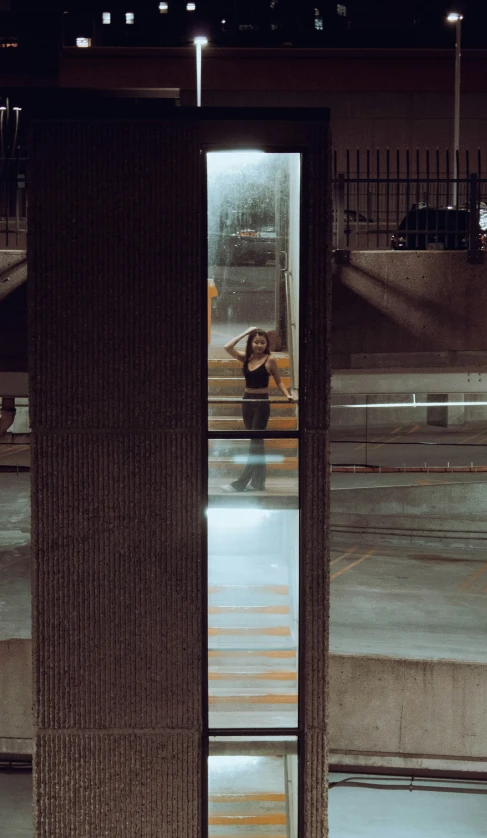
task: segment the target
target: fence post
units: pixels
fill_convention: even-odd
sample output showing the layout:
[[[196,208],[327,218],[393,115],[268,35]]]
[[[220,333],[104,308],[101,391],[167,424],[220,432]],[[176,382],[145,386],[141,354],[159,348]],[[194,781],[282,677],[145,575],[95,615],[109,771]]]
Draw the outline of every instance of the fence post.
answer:
[[[345,177],[343,173],[338,175],[338,177],[335,188],[336,237],[335,261],[340,264],[346,264],[350,262],[350,251],[346,248],[344,222],[345,220]]]
[[[469,230],[468,253],[468,262],[475,264],[481,262],[481,253],[479,231],[479,205],[478,182],[478,175],[474,173],[470,175],[469,215]]]

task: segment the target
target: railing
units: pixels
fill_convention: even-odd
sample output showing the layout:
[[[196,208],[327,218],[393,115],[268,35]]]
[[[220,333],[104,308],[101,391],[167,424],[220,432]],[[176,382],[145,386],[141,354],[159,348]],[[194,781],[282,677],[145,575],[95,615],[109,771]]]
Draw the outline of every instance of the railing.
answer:
[[[0,248],[25,249],[26,245],[27,219],[26,158],[14,156],[0,158]]]
[[[332,472],[372,472],[383,474],[402,472],[421,473],[449,473],[466,474],[487,472],[487,393],[470,393],[426,394],[376,394],[332,395],[330,460]]]
[[[350,153],[349,149],[339,161],[337,151],[334,156],[334,248],[339,251],[371,249],[450,249],[469,250],[471,256],[483,246],[483,235],[487,233],[487,178],[482,177],[480,152],[472,159],[468,152],[457,158],[458,178],[453,178],[453,160],[448,151],[403,152],[387,150]]]

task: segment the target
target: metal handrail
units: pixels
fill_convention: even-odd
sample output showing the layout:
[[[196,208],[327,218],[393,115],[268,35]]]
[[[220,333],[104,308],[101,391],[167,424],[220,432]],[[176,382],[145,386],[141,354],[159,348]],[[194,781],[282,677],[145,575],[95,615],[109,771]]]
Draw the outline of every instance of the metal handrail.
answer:
[[[214,397],[208,397],[208,403],[227,403],[231,404],[236,403],[255,403],[276,404],[285,404],[292,403],[297,405],[299,400],[279,399],[250,399],[236,398]]]

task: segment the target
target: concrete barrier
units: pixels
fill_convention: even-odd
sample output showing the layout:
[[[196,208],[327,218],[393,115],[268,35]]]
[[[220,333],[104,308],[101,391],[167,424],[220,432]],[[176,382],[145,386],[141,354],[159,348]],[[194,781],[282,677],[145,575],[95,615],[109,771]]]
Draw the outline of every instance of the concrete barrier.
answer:
[[[485,712],[485,696],[487,692],[487,668],[485,664],[450,660],[426,660],[398,659],[380,656],[330,655],[329,733],[332,764],[435,770],[487,774],[487,716]]]
[[[0,642],[0,753],[18,755],[29,755],[32,751],[33,722],[32,717],[32,641],[28,639],[8,639]]]
[[[437,770],[487,774],[487,717],[485,713],[485,696],[487,692],[487,667],[480,663],[402,659],[380,656],[363,656],[330,654],[329,718],[330,762],[335,765],[413,770]],[[31,755],[33,730],[32,715],[31,640],[8,640],[0,643],[0,681],[2,688],[0,703],[0,754]]]
[[[333,281],[332,361],[334,370],[365,368],[389,369],[404,367],[426,368],[438,366],[471,368],[486,361],[485,312],[487,304],[487,264],[468,264],[466,251],[376,251],[352,251],[349,264],[336,266]]]
[[[349,489],[334,489],[331,495],[331,524],[333,532],[351,532],[391,538],[430,538],[476,540],[483,542],[487,537],[487,483],[466,482],[447,485],[407,486],[374,486],[373,491],[367,488]]]

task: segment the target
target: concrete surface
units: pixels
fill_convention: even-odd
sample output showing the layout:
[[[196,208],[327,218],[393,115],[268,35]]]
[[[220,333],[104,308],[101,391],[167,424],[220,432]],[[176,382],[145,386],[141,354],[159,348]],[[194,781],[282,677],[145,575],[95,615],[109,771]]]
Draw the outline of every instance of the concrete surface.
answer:
[[[484,311],[487,305],[487,264],[467,264],[467,252],[397,251],[352,251],[349,265],[336,266],[334,276],[332,354],[334,370],[353,367],[353,356],[394,353],[414,358],[415,353],[423,353],[423,365],[427,360],[426,353],[430,353],[430,366],[438,366],[434,355],[448,351],[451,365],[472,365],[465,353],[486,352]],[[414,359],[408,366],[415,366]]]
[[[409,790],[409,778],[375,778],[365,775],[354,776],[362,783],[377,782],[382,789],[357,788],[340,785],[329,790],[329,838],[461,838],[484,838],[487,818],[487,798],[485,785],[475,784],[460,785],[463,791],[469,790],[474,793],[456,793],[447,789],[455,787],[455,783],[438,780],[422,781],[415,780],[412,787],[441,786],[442,792]],[[342,781],[351,775],[331,774],[329,778],[330,783]],[[401,790],[393,790],[386,787],[395,784],[406,786]]]
[[[487,667],[483,664],[446,661],[412,660],[377,656],[331,655],[330,680],[330,715],[329,720],[330,748],[347,756],[351,764],[355,754],[368,754],[379,766],[383,755],[402,755],[414,761],[416,769],[421,758],[435,759],[437,768],[444,768],[443,761],[457,760],[457,771],[462,769],[462,761],[476,761],[476,770],[487,775],[487,724],[484,702],[487,686]]]
[[[391,483],[375,484],[373,493],[367,488],[355,489],[350,481],[348,490],[343,488],[333,493],[332,526],[335,532],[361,533],[389,536],[393,534],[398,538],[435,538],[437,542],[445,541],[460,546],[464,540],[471,542],[470,546],[482,547],[487,534],[486,520],[487,498],[487,483],[481,480],[469,480],[470,475],[466,474],[456,481],[450,480],[450,474],[434,476],[432,480],[428,474],[414,475],[415,480],[395,491],[390,490]],[[404,475],[397,474],[397,484],[402,478],[404,484]]]
[[[13,639],[0,641],[0,668],[1,678],[0,707],[0,752],[17,753],[19,744],[26,744],[16,741],[32,737],[32,644],[30,640]]]
[[[0,771],[0,838],[32,838],[33,834],[32,785],[32,775],[30,771],[17,772]]]
[[[451,466],[466,467],[487,465],[487,422],[463,423],[459,426],[440,428],[426,425],[425,410],[422,417],[412,415],[416,412],[412,408],[403,410],[400,416],[388,426],[370,424],[366,429],[362,423],[364,411],[358,409],[356,415],[353,409],[339,409],[339,414],[345,414],[345,421],[332,426],[330,459],[333,464],[366,464],[383,467],[394,466],[400,467]],[[354,415],[358,419],[358,414],[363,414],[360,423],[354,427],[352,422]],[[381,415],[383,421],[389,412],[377,410],[375,416]],[[371,409],[368,416],[375,414]]]
[[[487,799],[485,784],[450,780],[428,779],[410,781],[409,777],[389,777],[360,774],[331,773],[329,777],[329,838],[425,838],[484,838],[487,818]],[[0,838],[32,838],[32,778],[30,773],[12,773],[0,772]],[[273,811],[280,814],[278,808],[283,786],[270,776],[269,795],[274,795],[264,811],[268,820]],[[216,798],[211,802],[210,817],[221,815],[231,817],[230,802]],[[434,786],[442,791],[419,790]],[[212,825],[213,834],[223,827]],[[366,783],[377,785],[381,788],[367,788]],[[360,783],[360,787],[351,786],[350,781]],[[400,785],[402,789],[391,789],[390,785]],[[455,788],[462,788],[464,793],[454,792]],[[257,792],[262,793],[262,782]]]
[[[485,550],[449,547],[437,548],[419,545],[385,545],[370,537],[365,544],[362,538],[334,538],[331,557],[330,649],[333,653],[363,655],[375,654],[418,659],[487,662],[487,568]]]
[[[15,638],[31,638],[30,569],[30,475],[26,473],[16,474],[0,473],[0,503],[1,515],[0,538],[0,641]]]

